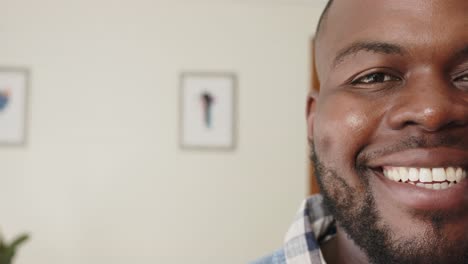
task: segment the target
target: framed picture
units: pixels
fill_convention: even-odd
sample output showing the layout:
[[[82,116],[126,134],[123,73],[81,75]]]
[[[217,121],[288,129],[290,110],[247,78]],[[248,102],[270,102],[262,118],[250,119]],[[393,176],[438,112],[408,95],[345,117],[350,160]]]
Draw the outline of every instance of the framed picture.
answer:
[[[28,80],[28,71],[24,69],[6,68],[0,68],[0,145],[20,145],[25,142],[26,120],[26,104]]]
[[[234,74],[228,73],[183,73],[181,76],[180,101],[180,144],[182,148],[207,149],[217,149],[232,150],[235,148],[236,112],[236,78]]]

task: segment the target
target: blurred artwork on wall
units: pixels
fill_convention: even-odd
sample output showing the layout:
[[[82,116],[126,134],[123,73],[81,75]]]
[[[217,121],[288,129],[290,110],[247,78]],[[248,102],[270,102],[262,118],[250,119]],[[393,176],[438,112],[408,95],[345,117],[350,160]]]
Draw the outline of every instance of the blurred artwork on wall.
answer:
[[[5,68],[0,68],[0,145],[20,145],[25,142],[26,108],[26,103],[28,79],[28,71],[23,69]]]
[[[233,150],[235,147],[235,126],[236,112],[235,114],[236,79],[235,75],[230,73],[184,73],[181,75],[180,118],[180,144],[182,148],[205,149],[215,149]]]

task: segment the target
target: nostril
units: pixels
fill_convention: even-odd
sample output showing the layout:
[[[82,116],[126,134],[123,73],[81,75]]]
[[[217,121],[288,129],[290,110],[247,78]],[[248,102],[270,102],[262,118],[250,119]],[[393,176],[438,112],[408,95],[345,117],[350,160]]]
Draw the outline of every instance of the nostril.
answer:
[[[404,122],[403,126],[413,126],[418,125],[417,122],[411,121],[407,121],[405,122]]]
[[[466,126],[467,121],[461,118],[457,118],[448,112],[444,111],[435,111],[430,114],[424,114],[416,111],[414,112],[407,111],[394,114],[389,117],[389,126],[393,129],[399,130],[408,127],[417,127],[427,132],[435,132],[440,130],[453,128]]]
[[[451,127],[462,127],[467,125],[468,123],[468,121],[466,120],[455,120],[451,122],[448,125]]]

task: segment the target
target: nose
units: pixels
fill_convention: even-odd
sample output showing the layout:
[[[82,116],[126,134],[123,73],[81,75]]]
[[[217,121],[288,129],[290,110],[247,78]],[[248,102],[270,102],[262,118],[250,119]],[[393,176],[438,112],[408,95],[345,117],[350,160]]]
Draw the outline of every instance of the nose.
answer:
[[[426,132],[434,132],[448,127],[457,126],[466,126],[468,122],[468,92],[457,88],[451,82],[442,76],[438,77],[433,74],[427,73],[431,76],[421,76],[408,81],[406,85],[401,88],[387,113],[387,121],[388,125],[391,129],[398,130],[410,126],[415,126]]]

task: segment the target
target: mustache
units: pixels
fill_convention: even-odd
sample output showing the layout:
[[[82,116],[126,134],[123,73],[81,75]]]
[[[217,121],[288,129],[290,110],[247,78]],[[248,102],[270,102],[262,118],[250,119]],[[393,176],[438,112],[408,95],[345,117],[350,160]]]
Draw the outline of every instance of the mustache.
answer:
[[[409,136],[401,139],[394,144],[381,147],[381,148],[373,150],[368,150],[364,149],[358,153],[356,160],[356,164],[359,166],[363,166],[369,162],[367,161],[377,158],[381,156],[389,155],[394,153],[412,149],[421,148],[428,148],[444,147],[465,150],[467,149],[467,142],[463,136],[446,135],[436,134],[429,135]]]

